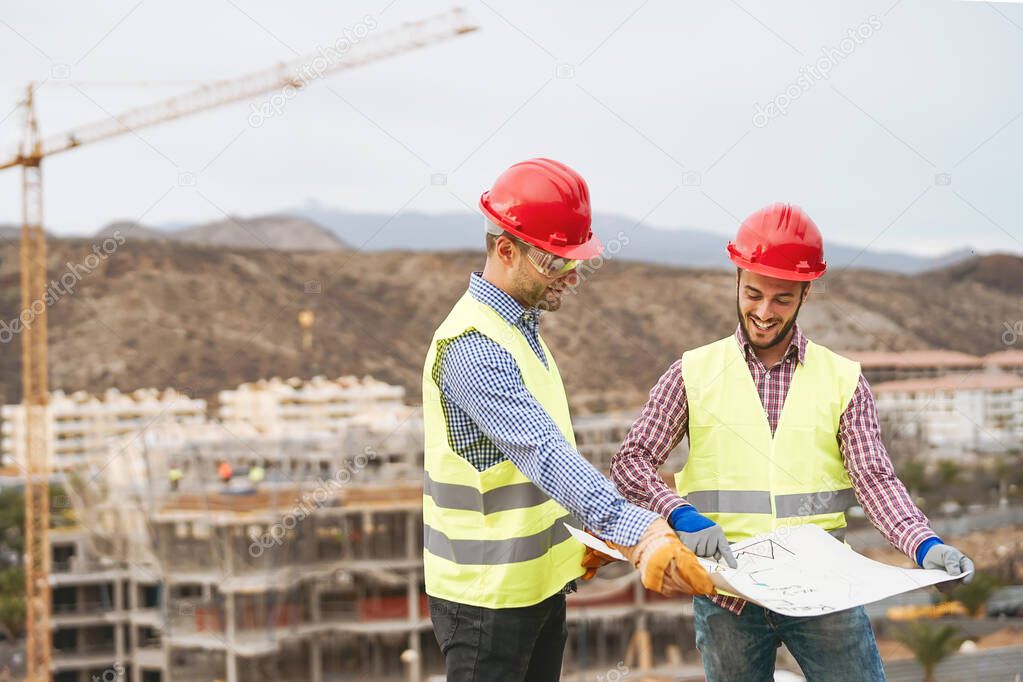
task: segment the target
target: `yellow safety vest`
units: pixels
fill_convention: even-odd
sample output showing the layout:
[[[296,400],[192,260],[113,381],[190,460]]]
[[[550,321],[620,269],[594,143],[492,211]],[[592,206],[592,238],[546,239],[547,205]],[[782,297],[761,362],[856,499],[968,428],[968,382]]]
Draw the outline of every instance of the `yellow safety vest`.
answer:
[[[465,293],[435,333],[424,365],[423,394],[425,449],[425,473],[423,503],[425,592],[450,601],[490,608],[522,607],[536,604],[561,590],[565,585],[582,574],[583,545],[570,536],[563,522],[578,524],[566,509],[537,488],[509,459],[480,472],[452,449],[439,386],[440,348],[472,330],[481,333],[512,354],[527,389],[545,409],[572,447],[576,447],[568,405],[561,377],[546,344],[540,341],[548,363],[546,368],[518,329],[504,320],[495,310]]]
[[[732,336],[685,353],[682,359],[682,374],[688,400],[690,452],[687,463],[675,476],[677,491],[701,512],[720,525],[731,543],[794,525],[814,523],[842,540],[846,523],[845,510],[856,502],[837,439],[840,418],[853,396],[860,374],[860,365],[808,341],[803,364],[797,364],[773,438],[765,411],[740,346]]]

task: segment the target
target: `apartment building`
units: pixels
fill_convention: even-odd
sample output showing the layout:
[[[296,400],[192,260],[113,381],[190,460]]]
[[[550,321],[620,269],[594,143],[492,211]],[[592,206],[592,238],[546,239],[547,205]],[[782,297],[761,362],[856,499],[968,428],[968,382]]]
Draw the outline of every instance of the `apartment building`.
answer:
[[[982,358],[962,352],[945,350],[915,350],[911,351],[838,351],[842,355],[860,363],[862,371],[871,384],[895,381],[979,372],[985,368]]]
[[[138,433],[140,429],[167,423],[200,424],[206,421],[206,401],[194,399],[173,389],[160,390],[149,388],[126,393],[111,388],[99,397],[80,391],[67,395],[62,390],[51,393],[49,434],[51,471],[59,473],[87,465],[91,460],[108,452],[110,442]],[[4,405],[0,411],[2,418],[2,438],[0,450],[5,464],[20,468],[24,465],[23,440],[25,414],[23,405]]]
[[[986,372],[880,383],[873,386],[880,413],[906,435],[919,437],[939,457],[960,457],[969,452],[1001,452],[1020,447],[1023,442],[1023,376],[1005,373]]]
[[[1013,349],[992,353],[981,358],[985,369],[1015,374],[1019,376],[1023,376],[1023,350],[1017,350]]]
[[[262,432],[274,435],[333,432],[350,417],[378,412],[393,412],[404,407],[405,389],[368,377],[359,378],[348,376],[331,379],[318,376],[308,381],[295,378],[284,380],[277,378],[242,384],[235,389],[219,392],[219,419],[229,428],[237,424],[247,424]]]

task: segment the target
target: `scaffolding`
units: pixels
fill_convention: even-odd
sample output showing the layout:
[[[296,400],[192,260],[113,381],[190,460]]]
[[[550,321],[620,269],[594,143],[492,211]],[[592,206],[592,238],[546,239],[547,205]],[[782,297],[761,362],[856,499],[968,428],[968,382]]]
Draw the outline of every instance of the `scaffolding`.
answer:
[[[84,682],[94,677],[134,682],[265,681],[422,682],[444,668],[429,619],[422,567],[422,421],[419,409],[378,400],[333,421],[329,430],[259,429],[247,420],[167,421],[111,442],[102,456],[67,474],[66,485],[79,525],[53,535],[54,643],[53,671],[56,682]],[[690,603],[665,600],[643,589],[630,566],[609,566],[569,597],[569,636],[565,661],[566,673],[601,672],[626,666],[631,670],[695,670]],[[632,421],[625,415],[603,415],[578,422],[579,448],[603,469]],[[225,480],[218,469],[226,460],[233,474]],[[323,400],[308,402],[310,411],[321,411]]]

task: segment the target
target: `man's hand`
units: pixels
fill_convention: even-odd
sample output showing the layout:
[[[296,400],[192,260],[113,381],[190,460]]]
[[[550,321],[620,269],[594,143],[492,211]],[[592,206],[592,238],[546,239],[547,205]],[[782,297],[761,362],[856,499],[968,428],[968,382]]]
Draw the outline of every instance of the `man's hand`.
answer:
[[[676,531],[680,540],[699,557],[719,559],[723,558],[729,567],[737,569],[737,564],[721,526],[697,512],[695,508],[689,504],[674,511],[671,515],[671,525]]]
[[[737,564],[723,530],[719,525],[715,524],[705,529],[692,533],[678,531],[677,534],[680,540],[699,557],[719,559],[723,558],[730,568],[737,568]]]
[[[585,573],[581,576],[581,580],[588,580],[595,576],[599,568],[618,560],[588,546],[586,546],[584,556],[581,562],[581,566],[586,569]],[[594,534],[587,530],[586,533]]]
[[[951,546],[943,544],[936,544],[927,551],[922,563],[922,568],[943,570],[952,576],[958,576],[974,569],[974,563],[959,550]],[[949,581],[935,585],[940,591],[945,592],[953,590],[959,585],[959,581]],[[975,574],[971,573],[962,578],[962,583],[969,583]]]
[[[643,586],[667,596],[696,594],[707,595],[714,594],[715,588],[708,573],[699,563],[695,555],[678,538],[675,533],[662,518],[658,518],[650,524],[635,546],[623,546],[609,543],[611,547],[620,551],[640,571]]]

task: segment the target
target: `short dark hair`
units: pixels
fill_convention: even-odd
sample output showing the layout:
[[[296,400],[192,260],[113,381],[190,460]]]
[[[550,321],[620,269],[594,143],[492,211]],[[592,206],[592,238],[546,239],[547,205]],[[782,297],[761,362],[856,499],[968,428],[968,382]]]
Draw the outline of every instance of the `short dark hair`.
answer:
[[[498,239],[503,236],[509,239],[519,250],[524,252],[529,247],[523,241],[506,231],[497,234],[490,230],[485,231],[485,238],[486,252],[488,255],[492,253],[496,245]]]

